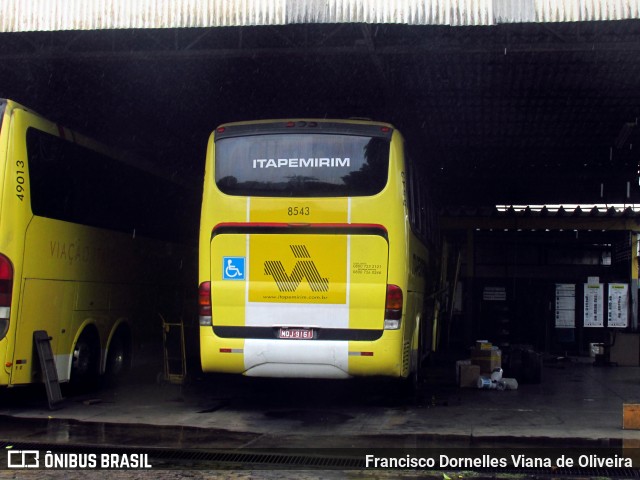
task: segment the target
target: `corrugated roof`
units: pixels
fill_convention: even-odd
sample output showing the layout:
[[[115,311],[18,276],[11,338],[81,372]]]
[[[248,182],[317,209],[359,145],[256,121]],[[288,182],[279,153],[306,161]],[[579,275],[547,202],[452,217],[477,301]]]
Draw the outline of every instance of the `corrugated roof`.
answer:
[[[353,23],[464,26],[473,25],[493,25],[502,23],[559,22],[636,19],[640,18],[640,0],[634,0],[1,0],[0,5],[0,32],[119,29],[126,28],[175,28],[298,24],[305,23]]]

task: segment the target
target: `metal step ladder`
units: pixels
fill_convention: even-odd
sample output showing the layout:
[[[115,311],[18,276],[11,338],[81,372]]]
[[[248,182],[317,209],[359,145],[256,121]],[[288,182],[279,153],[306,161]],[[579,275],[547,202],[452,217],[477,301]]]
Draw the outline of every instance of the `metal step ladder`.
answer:
[[[63,401],[54,358],[50,342],[51,338],[45,330],[34,331],[33,336],[39,359],[43,380],[45,384],[49,406],[51,410],[60,408]]]
[[[185,345],[184,324],[181,318],[176,322],[167,321],[164,316],[160,313],[163,329],[164,361],[164,381],[169,383],[181,385],[185,382],[186,374],[186,352]]]

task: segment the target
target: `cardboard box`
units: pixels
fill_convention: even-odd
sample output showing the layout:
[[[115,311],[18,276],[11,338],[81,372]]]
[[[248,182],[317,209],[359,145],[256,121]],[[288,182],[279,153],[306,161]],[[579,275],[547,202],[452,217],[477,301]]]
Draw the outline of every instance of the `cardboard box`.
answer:
[[[622,457],[630,458],[635,466],[640,465],[640,439],[630,438],[623,438],[623,444]]]
[[[476,343],[475,348],[479,350],[491,350],[493,347],[492,343],[487,341],[488,340],[476,340]]]
[[[612,338],[613,344],[610,348],[610,356],[609,361],[620,366],[638,366],[640,363],[640,335],[635,333],[625,333],[619,332]]]
[[[472,364],[479,365],[481,373],[491,373],[496,368],[501,368],[501,351],[496,348],[491,350],[477,349],[472,350],[471,360]]]
[[[632,430],[640,430],[640,404],[623,404],[623,429]]]
[[[459,366],[459,377],[458,386],[464,388],[477,388],[477,382],[480,375],[480,368],[478,365],[468,364],[464,364]]]

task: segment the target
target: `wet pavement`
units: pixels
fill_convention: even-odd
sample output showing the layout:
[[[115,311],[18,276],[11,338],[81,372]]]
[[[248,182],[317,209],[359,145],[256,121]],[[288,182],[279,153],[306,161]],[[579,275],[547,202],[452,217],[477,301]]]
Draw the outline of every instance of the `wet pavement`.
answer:
[[[423,393],[417,397],[404,395],[397,384],[382,380],[327,381],[317,380],[258,379],[219,375],[198,375],[183,385],[171,384],[158,379],[156,373],[131,378],[122,386],[79,395],[70,395],[68,391],[62,408],[49,411],[43,388],[13,389],[0,392],[0,414],[15,419],[41,419],[72,422],[75,431],[68,436],[81,436],[83,429],[100,424],[103,431],[115,428],[116,441],[149,446],[201,447],[205,441],[207,446],[236,448],[248,445],[269,448],[276,439],[286,439],[288,446],[303,448],[381,446],[428,446],[430,441],[445,439],[467,445],[483,441],[517,440],[524,443],[528,441],[596,441],[602,443],[640,439],[640,431],[622,429],[622,412],[624,403],[640,403],[640,367],[595,367],[586,362],[568,361],[545,366],[542,382],[538,384],[520,384],[517,390],[505,391],[458,388],[453,384],[453,373],[443,367],[435,369]],[[143,433],[120,439],[116,426],[126,429],[126,425],[153,427],[159,433],[150,437]],[[2,437],[7,437],[8,429],[2,428]]]
[[[589,361],[566,360],[545,365],[541,382],[537,384],[520,384],[518,390],[502,391],[455,387],[452,366],[433,367],[424,391],[418,396],[404,394],[397,383],[381,380],[352,380],[342,381],[259,379],[220,375],[194,375],[183,385],[167,383],[152,368],[131,377],[123,385],[83,394],[63,390],[66,400],[60,409],[49,411],[44,390],[41,386],[0,391],[0,440],[6,444],[92,446],[135,449],[172,449],[186,451],[241,451],[245,452],[294,451],[317,456],[386,450],[400,451],[441,452],[443,448],[482,449],[494,453],[502,449],[569,448],[622,448],[635,458],[640,458],[640,431],[622,429],[622,412],[624,403],[640,403],[640,367],[595,367]],[[194,478],[215,478],[204,476],[201,470]],[[379,478],[392,478],[379,471]]]

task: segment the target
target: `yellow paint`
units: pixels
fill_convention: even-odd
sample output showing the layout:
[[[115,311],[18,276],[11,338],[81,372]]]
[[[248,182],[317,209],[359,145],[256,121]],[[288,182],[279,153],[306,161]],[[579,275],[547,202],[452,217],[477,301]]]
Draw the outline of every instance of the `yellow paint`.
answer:
[[[273,222],[275,221],[289,223],[347,223],[348,219],[348,200],[345,198],[324,198],[320,199],[310,198],[301,198],[284,202],[280,199],[263,197],[255,197],[251,199],[251,222]],[[303,215],[295,215],[296,211],[297,207],[297,212],[306,213]]]
[[[254,235],[250,237],[249,270],[249,302],[340,304],[346,303],[347,237],[334,235],[279,235],[276,240],[273,235]]]
[[[217,371],[223,373],[240,373],[244,372],[244,356],[240,353],[224,353],[219,350],[226,349],[242,350],[244,347],[244,339],[230,339],[217,337],[210,327],[200,327],[201,360],[217,365]]]
[[[214,323],[236,326],[244,326],[245,312],[246,285],[245,281],[235,281],[223,280],[223,271],[224,265],[222,256],[214,252],[224,252],[224,256],[246,257],[246,235],[240,235],[217,235],[211,243],[212,258],[211,269],[211,290],[213,310],[212,312]]]
[[[386,295],[388,246],[387,242],[383,237],[374,235],[351,235],[350,260],[350,295],[349,299],[350,311],[349,327],[364,329],[382,329],[384,320],[384,310]]]

